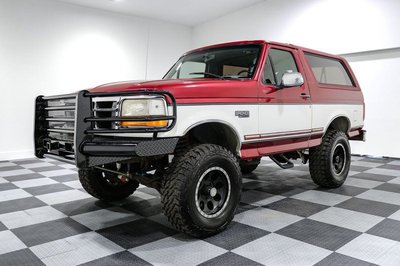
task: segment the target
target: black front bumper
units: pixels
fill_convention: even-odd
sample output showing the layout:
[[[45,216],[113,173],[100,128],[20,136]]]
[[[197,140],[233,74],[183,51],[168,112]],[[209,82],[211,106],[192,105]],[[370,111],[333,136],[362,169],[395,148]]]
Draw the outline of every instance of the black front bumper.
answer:
[[[80,168],[88,167],[126,160],[136,157],[147,157],[173,153],[179,138],[158,138],[157,133],[171,130],[175,126],[176,118],[176,101],[171,93],[164,91],[141,90],[139,91],[128,91],[112,93],[105,92],[93,93],[82,91],[76,94],[54,96],[46,97],[40,96],[36,99],[35,122],[35,155],[40,158],[47,156],[75,164]],[[122,118],[115,116],[108,117],[100,116],[94,111],[93,98],[104,97],[135,96],[138,95],[163,97],[172,108],[172,116]],[[141,121],[155,121],[157,120],[166,120],[170,121],[168,126],[163,128],[99,128],[96,123],[100,122]],[[152,133],[152,138],[138,138],[120,137],[126,133]],[[107,136],[98,135],[107,133]],[[53,106],[55,101],[57,105]]]

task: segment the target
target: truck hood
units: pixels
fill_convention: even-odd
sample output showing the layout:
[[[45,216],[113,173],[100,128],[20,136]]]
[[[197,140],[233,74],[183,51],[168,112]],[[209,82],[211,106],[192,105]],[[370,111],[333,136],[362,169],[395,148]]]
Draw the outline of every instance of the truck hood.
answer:
[[[154,90],[163,90],[171,92],[177,99],[182,98],[196,98],[207,97],[205,98],[214,97],[231,97],[234,95],[229,95],[229,91],[243,91],[235,89],[247,87],[247,86],[255,88],[255,80],[239,80],[229,79],[225,80],[213,79],[178,79],[173,80],[165,80],[143,81],[135,81],[112,83],[102,85],[89,90],[92,92],[112,92],[147,89]]]

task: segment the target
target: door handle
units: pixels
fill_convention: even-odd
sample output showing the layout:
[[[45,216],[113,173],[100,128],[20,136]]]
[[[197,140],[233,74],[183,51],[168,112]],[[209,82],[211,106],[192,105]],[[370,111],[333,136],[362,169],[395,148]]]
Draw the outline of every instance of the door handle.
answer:
[[[301,98],[307,99],[311,98],[311,95],[305,93],[301,93]]]

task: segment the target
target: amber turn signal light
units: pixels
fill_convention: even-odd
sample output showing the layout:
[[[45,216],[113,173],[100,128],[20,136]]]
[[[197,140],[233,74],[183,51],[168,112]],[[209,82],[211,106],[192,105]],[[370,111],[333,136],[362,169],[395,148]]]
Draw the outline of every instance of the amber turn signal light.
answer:
[[[121,126],[126,127],[144,126],[145,127],[164,127],[168,124],[166,120],[160,120],[156,121],[125,121],[121,122]]]

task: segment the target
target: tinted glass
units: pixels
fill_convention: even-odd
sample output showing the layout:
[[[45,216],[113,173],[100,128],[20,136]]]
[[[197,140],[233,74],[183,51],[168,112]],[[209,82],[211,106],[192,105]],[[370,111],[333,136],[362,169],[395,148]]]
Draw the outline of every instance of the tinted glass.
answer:
[[[350,86],[354,86],[354,85],[348,73],[341,62],[337,59],[325,57],[317,55],[306,53],[305,55],[310,66],[316,79],[320,83],[337,85]]]
[[[163,79],[174,79],[197,78],[234,78],[238,79],[245,78],[251,78],[255,72],[260,52],[261,46],[259,45],[236,45],[238,46],[219,47],[191,53],[182,57],[166,75]]]
[[[265,66],[264,70],[264,74],[266,78],[263,82],[268,84],[268,80],[271,81],[271,84],[277,85],[281,84],[282,77],[284,73],[293,72],[298,72],[298,70],[293,56],[291,52],[277,49],[270,49],[268,52],[268,59]],[[273,75],[275,81],[271,80],[271,75]]]

